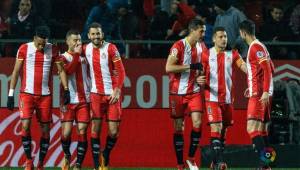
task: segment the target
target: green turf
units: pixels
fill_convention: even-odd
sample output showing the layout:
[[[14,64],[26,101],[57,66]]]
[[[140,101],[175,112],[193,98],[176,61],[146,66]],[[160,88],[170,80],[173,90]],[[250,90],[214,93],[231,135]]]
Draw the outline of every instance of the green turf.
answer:
[[[112,168],[109,170],[175,170],[177,169],[171,168]],[[272,168],[272,170],[300,170],[300,168]],[[10,168],[6,167],[8,168],[0,168],[0,170],[23,170],[23,168]],[[227,170],[250,170],[254,168],[252,168],[230,168]],[[45,168],[45,170],[62,170],[59,168]],[[84,168],[81,170],[92,170],[92,168]],[[210,170],[207,168],[200,168],[200,170]]]

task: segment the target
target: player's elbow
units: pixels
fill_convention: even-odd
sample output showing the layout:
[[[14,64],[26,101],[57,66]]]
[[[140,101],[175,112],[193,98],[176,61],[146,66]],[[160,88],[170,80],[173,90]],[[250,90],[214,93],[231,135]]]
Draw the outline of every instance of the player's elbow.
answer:
[[[165,68],[166,72],[167,73],[171,73],[172,71],[171,67],[169,67],[171,66],[167,64]]]

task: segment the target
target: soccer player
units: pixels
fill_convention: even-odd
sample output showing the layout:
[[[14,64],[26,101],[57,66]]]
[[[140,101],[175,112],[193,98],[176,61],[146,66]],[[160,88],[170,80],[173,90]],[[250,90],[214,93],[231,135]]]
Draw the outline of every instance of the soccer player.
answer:
[[[19,72],[22,68],[23,75],[21,77],[21,86],[19,100],[19,105],[20,117],[22,125],[21,135],[22,137],[22,143],[26,157],[26,161],[25,170],[32,170],[34,169],[31,153],[31,139],[30,128],[32,115],[35,112],[41,128],[40,149],[38,165],[38,170],[42,170],[43,168],[44,159],[48,150],[50,139],[50,124],[52,120],[52,99],[50,85],[52,82],[52,67],[55,62],[64,90],[64,103],[67,104],[70,102],[70,95],[67,81],[67,77],[60,60],[58,56],[58,52],[54,46],[46,41],[51,33],[48,28],[44,26],[41,26],[36,28],[35,34],[33,38],[33,42],[26,43],[21,45],[18,51],[14,68],[11,78],[10,87],[7,104],[7,107],[12,110],[14,107],[14,90],[19,76]]]
[[[119,52],[114,44],[104,41],[104,34],[100,24],[96,23],[92,23],[89,28],[88,38],[92,41],[84,47],[84,54],[89,64],[90,75],[91,79],[91,107],[92,111],[91,143],[93,157],[95,169],[104,170],[108,169],[110,154],[117,141],[119,130],[119,126],[121,118],[121,90],[125,77],[125,72]],[[100,150],[100,137],[102,121],[105,117],[108,123],[108,135],[106,139],[106,145],[103,151]],[[101,152],[101,167],[99,160],[99,152]]]
[[[187,162],[188,165],[191,170],[198,170],[194,157],[196,151],[198,147],[201,134],[201,115],[203,111],[202,104],[203,100],[200,94],[200,88],[196,82],[196,77],[200,74],[200,70],[202,70],[201,59],[201,53],[207,49],[202,41],[205,33],[205,24],[200,20],[195,19],[190,22],[188,27],[189,31],[189,35],[183,39],[175,42],[170,50],[166,65],[166,71],[169,75],[170,80],[169,84],[170,88],[170,97],[169,95],[171,118],[174,118],[174,125],[175,131],[173,137],[174,146],[176,154],[178,170],[184,170],[183,153],[184,142],[183,135],[184,119],[185,113],[189,112],[192,120],[193,128],[190,135],[190,144]]]
[[[226,130],[228,126],[232,125],[232,112],[233,108],[232,104],[233,102],[232,89],[233,85],[232,79],[233,71],[234,67],[236,67],[246,73],[247,73],[247,69],[245,63],[236,50],[226,50],[227,44],[227,34],[224,27],[216,27],[213,32],[213,38],[214,46],[208,50],[202,53],[202,61],[204,73],[204,76],[197,79],[197,83],[203,84],[202,78],[205,77],[206,78],[204,91],[205,95],[205,104],[206,112],[210,126],[211,136],[212,161],[211,168],[214,170],[223,170],[227,168],[227,166],[223,159],[222,153],[224,149],[225,145],[225,140]]]
[[[240,23],[240,34],[242,39],[246,41],[249,46],[247,58],[248,80],[248,84],[249,98],[247,114],[247,131],[252,141],[255,150],[259,156],[263,153],[266,145],[268,145],[268,122],[270,121],[271,97],[273,93],[273,89],[272,70],[274,70],[274,67],[270,57],[269,53],[264,44],[263,44],[256,38],[255,33],[255,25],[251,20],[247,20]],[[259,165],[259,169],[271,169],[267,162],[260,159]]]
[[[64,103],[61,103],[61,111],[60,115],[62,132],[61,137],[62,148],[65,154],[62,166],[62,170],[68,170],[70,167],[70,161],[71,155],[70,151],[71,137],[73,122],[75,120],[77,124],[78,141],[77,150],[77,158],[74,170],[79,170],[84,159],[87,149],[87,133],[86,133],[89,121],[90,121],[90,111],[89,107],[90,97],[90,81],[87,70],[88,66],[85,58],[81,56],[82,48],[81,37],[79,32],[71,29],[67,32],[66,37],[66,42],[68,46],[68,51],[61,55],[61,57],[64,63],[64,68],[68,76],[68,85],[70,92],[70,104],[64,105]]]

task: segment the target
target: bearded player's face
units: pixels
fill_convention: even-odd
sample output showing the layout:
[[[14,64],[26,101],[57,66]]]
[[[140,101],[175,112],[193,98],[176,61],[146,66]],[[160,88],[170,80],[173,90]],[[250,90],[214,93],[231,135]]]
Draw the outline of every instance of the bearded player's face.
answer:
[[[100,46],[102,42],[104,37],[104,33],[103,33],[101,28],[90,28],[89,30],[88,37],[95,46]]]

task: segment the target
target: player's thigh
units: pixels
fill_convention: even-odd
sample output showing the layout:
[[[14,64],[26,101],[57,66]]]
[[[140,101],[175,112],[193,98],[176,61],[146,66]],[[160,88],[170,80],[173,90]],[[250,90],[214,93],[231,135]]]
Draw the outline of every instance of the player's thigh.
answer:
[[[233,108],[232,104],[224,104],[221,109],[222,111],[223,126],[227,127],[233,125],[233,117],[232,119]]]
[[[38,117],[39,122],[44,123],[48,123],[52,122],[52,99],[51,95],[47,96],[40,96],[39,99],[36,104],[37,105],[36,109],[37,119]]]
[[[219,103],[215,102],[211,102],[207,101],[205,103],[207,117],[208,119],[208,123],[210,124],[214,123],[214,124],[218,123],[222,123],[223,122],[222,111],[220,107]]]
[[[103,118],[107,112],[108,106],[108,101],[106,100],[107,96],[97,94],[93,93],[90,94],[91,100],[90,107],[92,111],[91,114],[91,118],[94,119],[103,119]]]
[[[76,113],[75,111],[76,118],[76,122],[79,123],[84,123],[88,124],[90,120],[90,108],[88,103],[79,103],[76,108]]]
[[[201,124],[201,120],[202,112],[193,112],[192,111],[191,116],[193,127],[199,128]]]
[[[108,121],[117,122],[121,121],[122,111],[121,106],[121,102],[119,99],[117,102],[113,104],[109,104],[107,114],[107,119]]]
[[[31,119],[34,111],[34,104],[35,106],[34,102],[35,100],[33,95],[28,94],[24,93],[20,93],[19,100],[19,104],[18,102],[19,107],[20,117],[21,120],[26,119]]]
[[[64,121],[66,122],[61,122],[61,130],[62,136],[64,136],[66,138],[70,136],[72,132],[73,122],[74,121]]]
[[[80,134],[86,134],[87,133],[88,123],[84,122],[78,122],[77,125],[77,133]]]
[[[174,95],[170,94],[169,99],[169,109],[171,118],[176,119],[183,118],[184,116],[184,114],[186,110],[187,106],[183,101],[183,96],[178,95]]]

